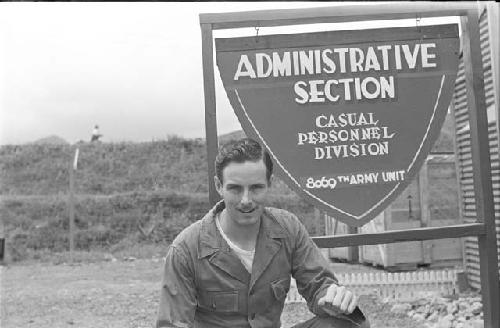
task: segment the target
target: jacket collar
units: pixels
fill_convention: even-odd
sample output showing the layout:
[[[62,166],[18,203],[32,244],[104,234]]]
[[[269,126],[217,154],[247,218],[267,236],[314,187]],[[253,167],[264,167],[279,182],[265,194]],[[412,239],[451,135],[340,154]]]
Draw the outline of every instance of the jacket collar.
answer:
[[[215,216],[225,208],[224,200],[221,200],[203,217],[198,246],[198,258],[200,259],[211,255],[219,250],[229,250],[227,245],[223,240],[223,238],[218,231],[215,222]],[[284,238],[286,235],[282,226],[278,222],[276,218],[268,211],[265,208],[261,220],[261,225],[259,231],[259,235],[264,234],[268,239]]]

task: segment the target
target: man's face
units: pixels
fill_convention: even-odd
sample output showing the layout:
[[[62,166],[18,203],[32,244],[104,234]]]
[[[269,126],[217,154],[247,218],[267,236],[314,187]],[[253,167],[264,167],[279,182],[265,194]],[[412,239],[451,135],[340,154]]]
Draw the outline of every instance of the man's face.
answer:
[[[247,161],[241,163],[231,162],[223,169],[222,174],[223,180],[222,182],[215,176],[215,184],[218,192],[224,200],[228,217],[231,222],[240,226],[249,226],[258,223],[263,210],[264,204],[270,184],[267,180],[266,175],[266,168],[262,159],[257,162]]]

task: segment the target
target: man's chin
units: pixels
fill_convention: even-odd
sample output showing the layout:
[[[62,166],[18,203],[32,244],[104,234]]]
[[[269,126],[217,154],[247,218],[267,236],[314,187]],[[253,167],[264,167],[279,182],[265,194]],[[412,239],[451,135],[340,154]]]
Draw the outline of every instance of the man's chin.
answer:
[[[239,211],[240,223],[243,224],[249,224],[247,225],[255,224],[259,220],[261,213],[261,212],[256,209],[248,213]]]

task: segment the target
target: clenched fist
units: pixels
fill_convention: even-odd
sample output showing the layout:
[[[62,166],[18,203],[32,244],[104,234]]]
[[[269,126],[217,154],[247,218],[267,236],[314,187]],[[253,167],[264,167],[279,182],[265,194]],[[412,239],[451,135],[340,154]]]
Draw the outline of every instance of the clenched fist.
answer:
[[[343,286],[339,286],[335,284],[333,284],[328,287],[327,293],[318,301],[318,305],[326,312],[332,315],[334,315],[339,312],[345,314],[349,314],[353,312],[357,306],[358,300],[354,293],[347,289]]]

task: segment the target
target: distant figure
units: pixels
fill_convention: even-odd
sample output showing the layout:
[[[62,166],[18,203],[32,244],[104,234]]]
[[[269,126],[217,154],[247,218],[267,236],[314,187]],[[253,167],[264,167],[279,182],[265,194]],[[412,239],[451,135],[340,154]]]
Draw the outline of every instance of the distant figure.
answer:
[[[95,125],[94,129],[93,129],[91,138],[91,142],[98,141],[99,141],[99,138],[103,136],[99,133],[99,126],[97,125]]]

